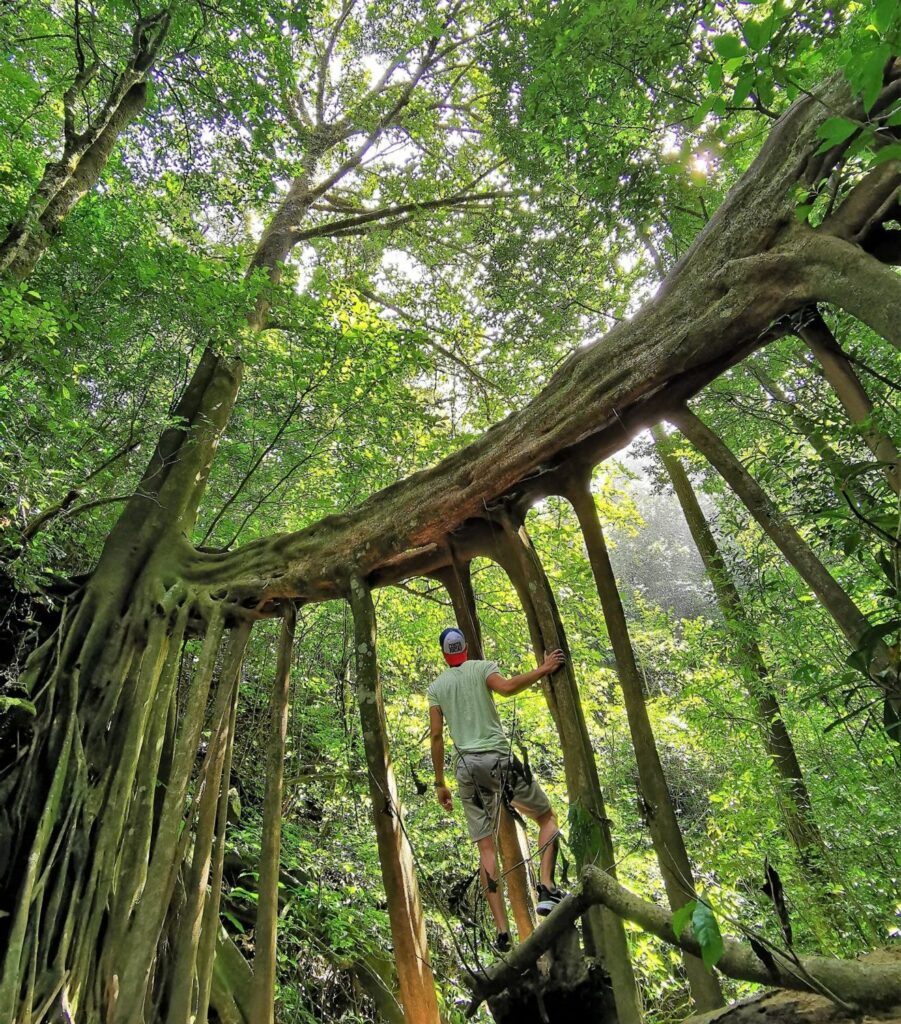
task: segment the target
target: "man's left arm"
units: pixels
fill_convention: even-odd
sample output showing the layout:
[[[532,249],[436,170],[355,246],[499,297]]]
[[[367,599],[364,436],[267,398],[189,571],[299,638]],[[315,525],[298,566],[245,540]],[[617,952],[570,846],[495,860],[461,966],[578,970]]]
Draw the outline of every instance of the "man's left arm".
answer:
[[[508,679],[496,671],[489,674],[486,680],[488,688],[504,696],[512,696],[527,688],[546,676],[551,674],[561,667],[565,661],[565,657],[562,651],[558,649],[547,655],[541,666],[529,672],[514,676]]]
[[[436,796],[440,804],[448,811],[452,811],[452,793],[445,783],[444,770],[444,746],[443,733],[444,717],[440,706],[432,705],[430,709],[430,743],[431,755],[434,771]]]

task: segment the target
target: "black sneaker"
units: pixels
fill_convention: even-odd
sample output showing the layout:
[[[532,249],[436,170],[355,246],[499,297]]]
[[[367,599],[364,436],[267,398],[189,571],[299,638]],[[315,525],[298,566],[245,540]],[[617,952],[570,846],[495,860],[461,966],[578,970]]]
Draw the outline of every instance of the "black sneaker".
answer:
[[[539,916],[544,917],[550,914],[553,910],[567,894],[567,893],[555,886],[552,890],[542,885],[537,886],[538,900],[536,911]]]
[[[512,947],[511,937],[509,932],[498,932],[494,945],[496,951],[501,954],[508,953]]]

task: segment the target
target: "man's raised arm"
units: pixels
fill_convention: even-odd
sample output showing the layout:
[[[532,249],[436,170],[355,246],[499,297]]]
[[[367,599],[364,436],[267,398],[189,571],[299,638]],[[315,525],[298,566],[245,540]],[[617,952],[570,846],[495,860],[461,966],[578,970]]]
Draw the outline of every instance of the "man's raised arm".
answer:
[[[496,672],[489,675],[486,680],[488,687],[492,690],[502,695],[507,696],[515,695],[561,667],[565,660],[562,650],[556,650],[546,656],[541,666],[529,672],[514,676],[508,679]]]

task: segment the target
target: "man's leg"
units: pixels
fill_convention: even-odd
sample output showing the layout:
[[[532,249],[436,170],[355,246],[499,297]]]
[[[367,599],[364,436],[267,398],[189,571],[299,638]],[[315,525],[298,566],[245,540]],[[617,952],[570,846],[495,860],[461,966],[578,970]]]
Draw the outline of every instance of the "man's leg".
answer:
[[[538,840],[540,853],[539,877],[541,885],[550,890],[554,890],[554,877],[559,841],[559,830],[557,821],[554,811],[550,809],[535,818],[539,828],[539,835]]]
[[[477,841],[480,858],[480,877],[492,915],[499,933],[509,933],[509,926],[503,894],[502,881],[498,867],[495,842],[493,834]]]

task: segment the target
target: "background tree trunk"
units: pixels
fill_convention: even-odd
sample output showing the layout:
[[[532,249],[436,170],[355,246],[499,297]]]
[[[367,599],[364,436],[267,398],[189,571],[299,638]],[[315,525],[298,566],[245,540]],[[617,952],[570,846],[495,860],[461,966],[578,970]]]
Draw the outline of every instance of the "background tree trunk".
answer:
[[[566,654],[565,666],[542,681],[542,686],[559,735],[570,805],[570,845],[581,863],[595,858],[603,869],[615,874],[615,857],[608,819],[570,655],[550,584],[524,526],[517,526],[506,513],[500,519],[508,552],[507,563],[521,582],[520,594],[527,593],[533,606],[534,620],[540,632],[541,648],[535,651],[539,664],[546,652],[561,648]],[[601,957],[610,976],[620,1024],[635,1024],[641,1020],[640,1004],[623,923],[613,915],[603,912],[586,916],[591,946]],[[574,844],[574,832],[581,834]]]
[[[348,596],[354,617],[354,645],[359,704],[376,836],[389,913],[402,1004],[408,1024],[439,1024],[438,1009],[426,938],[425,923],[415,874],[411,849],[405,833],[390,754],[377,662],[375,611],[368,586],[359,576],[351,576]]]
[[[285,605],[279,641],[277,664],[270,705],[270,725],[259,872],[259,896],[255,934],[253,970],[254,974],[254,1019],[261,1024],[273,1024],[276,981],[276,969],[278,906],[284,767],[289,708],[290,679],[297,611],[292,601]]]
[[[803,863],[809,867],[817,863],[824,850],[822,838],[813,815],[810,798],[791,737],[786,727],[777,698],[770,683],[768,670],[755,636],[755,632],[686,472],[679,459],[668,450],[666,436],[661,426],[656,426],[652,430],[658,454],[670,479],[695,544],[701,556],[723,618],[738,646],[739,654],[736,664],[754,704],[767,752],[777,780],[777,792],[787,831]]]
[[[642,680],[635,659],[626,619],[590,485],[590,476],[573,482],[564,495],[575,510],[586,546],[615,660],[638,769],[641,794],[654,847],[670,906],[674,911],[696,897],[693,873],[660,759],[644,696]],[[722,993],[716,979],[698,958],[686,953],[683,959],[693,1003],[697,1011],[711,1010],[723,1005]]]
[[[685,408],[667,417],[711,463],[729,484],[761,527],[814,592],[846,637],[855,651],[867,643],[870,626],[866,618],[826,569],[803,539],[782,515],[740,462],[717,435],[691,412]],[[897,667],[882,640],[875,639],[870,646],[871,657],[870,672],[874,680],[891,696],[901,696],[897,675]]]
[[[877,460],[882,464],[885,477],[896,495],[901,495],[901,466],[896,445],[873,421],[873,406],[850,362],[844,354],[838,342],[818,311],[814,307],[810,316],[799,329],[798,333],[822,367],[825,376],[852,422],[859,428],[861,436]]]

